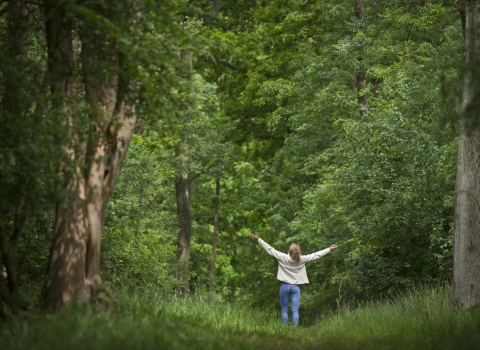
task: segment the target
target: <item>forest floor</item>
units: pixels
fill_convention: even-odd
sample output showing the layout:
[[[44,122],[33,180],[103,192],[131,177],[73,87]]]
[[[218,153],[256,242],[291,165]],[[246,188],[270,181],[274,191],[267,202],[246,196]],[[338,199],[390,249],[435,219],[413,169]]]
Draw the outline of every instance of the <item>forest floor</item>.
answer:
[[[322,318],[312,326],[296,328],[282,325],[278,313],[217,301],[209,303],[203,298],[190,299],[168,298],[160,294],[150,293],[132,295],[125,293],[119,296],[122,306],[119,311],[112,312],[82,308],[63,312],[53,315],[31,311],[14,320],[8,325],[0,329],[0,349],[176,349],[283,349],[287,350],[300,349],[480,349],[480,310],[475,310],[458,314],[453,311],[451,287],[424,288],[400,295],[388,301],[374,304],[366,304],[354,310]]]

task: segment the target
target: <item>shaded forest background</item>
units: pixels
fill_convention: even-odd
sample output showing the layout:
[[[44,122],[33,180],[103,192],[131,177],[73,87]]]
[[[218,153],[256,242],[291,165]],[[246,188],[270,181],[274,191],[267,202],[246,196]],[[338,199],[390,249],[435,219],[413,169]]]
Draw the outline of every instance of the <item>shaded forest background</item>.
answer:
[[[97,51],[95,71],[99,81],[112,72],[134,80],[137,121],[126,156],[105,212],[100,265],[101,278],[107,291],[157,289],[165,295],[191,293],[207,296],[211,288],[218,298],[257,306],[278,308],[276,263],[247,238],[253,231],[278,250],[285,251],[292,242],[298,242],[306,254],[337,243],[338,251],[308,266],[310,285],[302,289],[302,314],[312,319],[335,307],[348,307],[414,286],[452,280],[452,234],[459,105],[464,43],[460,3],[451,1],[220,1],[144,1],[140,25],[123,20],[137,15],[130,2],[70,1],[36,3],[18,0],[0,3],[0,98],[0,225],[3,263],[10,256],[16,271],[19,301],[32,290],[40,292],[48,270],[57,206],[67,195],[60,185],[76,166],[85,171],[77,160],[66,159],[65,145],[71,145],[71,137],[61,126],[64,115],[55,109],[55,93],[49,90],[48,49],[45,26],[51,11],[61,9],[71,28],[78,95],[72,114],[79,136],[76,149],[87,149],[93,107],[85,96],[85,50]],[[86,46],[84,37],[103,37],[104,46]],[[214,233],[218,233],[214,263],[214,277],[211,271]],[[218,199],[218,231],[213,223]]]

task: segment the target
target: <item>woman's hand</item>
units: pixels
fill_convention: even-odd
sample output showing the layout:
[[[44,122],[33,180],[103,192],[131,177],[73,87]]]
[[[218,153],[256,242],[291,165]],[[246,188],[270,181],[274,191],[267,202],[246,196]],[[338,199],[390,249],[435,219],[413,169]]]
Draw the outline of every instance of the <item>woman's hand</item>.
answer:
[[[338,248],[337,247],[336,245],[332,245],[331,247],[330,245],[330,249],[329,247],[330,251],[333,251]]]
[[[250,234],[250,236],[253,240],[257,240],[258,242],[259,236],[254,234]]]

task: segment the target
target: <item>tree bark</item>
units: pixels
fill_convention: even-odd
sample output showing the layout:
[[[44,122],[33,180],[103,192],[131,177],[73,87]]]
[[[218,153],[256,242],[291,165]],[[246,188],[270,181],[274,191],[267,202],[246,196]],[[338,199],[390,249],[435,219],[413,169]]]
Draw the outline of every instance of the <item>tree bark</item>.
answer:
[[[188,293],[189,289],[188,269],[190,254],[191,228],[192,223],[191,208],[191,203],[189,191],[189,182],[188,175],[185,171],[180,170],[175,181],[177,205],[177,213],[179,220],[179,229],[177,242],[179,249],[177,253],[178,264],[176,275],[177,280],[180,282],[183,293]],[[186,147],[184,145],[180,147]]]
[[[80,145],[78,126],[75,119],[74,110],[77,99],[77,88],[75,78],[75,68],[72,35],[73,25],[66,15],[64,7],[56,7],[56,1],[50,0],[44,0],[45,12],[53,11],[52,15],[46,23],[46,35],[53,108],[61,117],[63,127],[71,142],[63,146],[71,164],[62,164],[59,171],[65,182],[57,184],[57,191],[67,190],[65,198],[57,203],[54,230],[54,236],[48,271],[44,286],[44,292],[45,304],[56,309],[66,306],[73,299],[86,299],[85,282],[85,261],[86,243],[88,236],[85,208],[85,181],[80,168],[76,163],[79,157],[78,152]]]
[[[64,147],[71,160],[70,166],[64,165],[60,172],[67,180],[58,187],[67,193],[66,198],[57,204],[52,250],[43,293],[46,306],[55,309],[63,308],[74,300],[84,300],[95,304],[102,300],[112,308],[118,303],[103,289],[100,273],[100,249],[106,206],[111,194],[132,137],[137,118],[135,109],[137,87],[133,80],[114,69],[107,71],[105,65],[122,64],[122,54],[116,51],[114,43],[108,41],[105,36],[91,33],[84,28],[79,29],[82,46],[82,68],[86,99],[90,109],[89,118],[91,127],[89,133],[86,154],[80,153],[80,129],[74,125],[74,117],[71,101],[76,99],[72,38],[72,25],[67,21],[62,19],[66,17],[60,8],[47,23],[47,38],[52,86],[52,93],[57,95],[57,108],[60,104],[65,121],[64,126],[72,142]],[[86,162],[83,167],[79,165],[82,161]]]
[[[209,301],[211,301],[212,296],[214,288],[214,281],[215,267],[216,257],[217,243],[218,233],[219,213],[220,191],[220,176],[217,176],[216,180],[215,201],[214,227],[212,247],[212,252],[210,268],[209,296]]]
[[[479,69],[480,65],[480,6],[478,1],[465,1],[465,70],[462,83],[462,99],[460,109],[460,132],[458,144],[456,182],[455,189],[453,251],[453,268],[454,302],[455,309],[459,311],[480,305],[480,188],[479,178],[480,174],[480,111],[479,107],[480,95],[479,83],[480,79]]]
[[[135,111],[135,98],[129,95],[129,91],[136,91],[127,77],[124,81],[116,74],[111,74],[103,79],[98,78],[102,75],[95,66],[95,61],[105,60],[102,54],[102,49],[98,46],[105,43],[101,41],[89,46],[90,37],[86,34],[82,39],[82,63],[86,97],[91,110],[90,115],[91,127],[87,146],[85,174],[86,184],[86,191],[88,200],[86,210],[89,233],[87,245],[86,276],[94,302],[98,296],[98,292],[102,290],[100,271],[100,257],[101,239],[104,223],[106,206],[111,195],[133,134],[137,118]]]
[[[192,219],[191,211],[192,201],[192,193],[189,191],[194,189],[194,177],[190,178],[187,171],[188,155],[188,132],[182,131],[181,136],[181,140],[177,150],[177,158],[179,162],[178,166],[177,175],[175,182],[177,209],[177,214],[179,222],[179,227],[177,243],[179,249],[177,252],[178,265],[176,271],[176,279],[180,282],[182,291],[185,295],[189,293],[189,284],[188,271],[190,256],[191,233]],[[185,71],[187,78],[191,74],[193,63],[193,52],[186,50],[180,50],[180,57],[186,62]]]

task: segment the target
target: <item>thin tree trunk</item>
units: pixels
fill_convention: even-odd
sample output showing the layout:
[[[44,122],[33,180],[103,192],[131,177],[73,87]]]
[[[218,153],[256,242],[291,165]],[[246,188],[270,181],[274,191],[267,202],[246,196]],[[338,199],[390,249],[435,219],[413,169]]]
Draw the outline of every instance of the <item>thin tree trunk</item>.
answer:
[[[18,285],[18,281],[14,259],[15,251],[25,226],[27,218],[31,208],[32,193],[34,185],[32,179],[28,177],[25,187],[26,192],[18,214],[13,215],[13,231],[9,237],[4,221],[0,221],[0,250],[4,266],[9,287],[1,293],[0,301],[2,298],[9,306],[13,313],[18,313],[19,308],[25,308],[29,303],[20,300]],[[38,126],[40,123],[36,117],[39,112],[40,105],[44,103],[48,86],[46,82],[47,78],[47,71],[44,76],[41,88],[39,92],[39,96],[33,119],[33,125]],[[35,131],[25,137],[32,137],[35,148],[38,148],[38,133]],[[22,11],[24,4],[16,4],[23,6],[16,9],[22,13],[26,13]],[[7,215],[0,215],[2,218]],[[35,151],[33,157],[35,158]],[[14,112],[12,109],[10,112]]]
[[[363,62],[364,58],[362,53],[360,53],[358,58],[360,62],[361,66],[359,70],[356,75],[356,88],[358,97],[357,98],[360,105],[362,105],[362,108],[368,108],[367,100],[365,95],[366,81],[366,74],[365,69],[363,66]],[[354,10],[356,21],[358,22],[357,25],[360,26],[363,21],[364,7],[363,1],[359,1],[355,1]]]
[[[212,8],[210,12],[205,14],[203,18],[203,24],[206,25],[210,24],[213,20],[216,15],[219,11],[220,10],[221,0],[213,0],[213,3]]]
[[[9,321],[9,317],[7,313],[5,311],[3,305],[1,295],[0,298],[0,325],[5,322]]]
[[[177,204],[177,213],[180,223],[179,221],[180,226],[178,234],[178,240],[177,242],[179,249],[177,253],[178,263],[176,278],[181,282],[182,290],[185,294],[189,292],[188,269],[190,254],[191,229],[192,219],[190,205],[189,187],[188,174],[184,171],[180,171],[175,181]]]
[[[179,168],[175,182],[177,209],[177,214],[179,221],[179,227],[177,244],[179,249],[177,253],[178,263],[176,273],[176,279],[180,282],[182,291],[186,295],[189,291],[189,283],[188,272],[190,256],[192,216],[191,214],[192,198],[189,190],[194,188],[193,179],[190,179],[186,169],[188,161],[188,134],[184,131],[181,136],[181,140],[177,152],[177,157],[179,161]],[[180,57],[186,62],[186,76],[189,76],[192,70],[192,51],[180,50]]]
[[[2,267],[0,273],[0,326],[2,325],[1,324],[10,320],[10,318],[6,311],[5,311],[3,303],[6,303],[8,306],[9,300],[9,296],[7,284],[5,281],[6,276],[5,267]]]
[[[11,309],[14,314],[18,313],[18,307],[17,303],[18,299],[18,283],[12,255],[10,250],[10,246],[5,226],[2,221],[0,224],[0,251],[4,265],[6,270],[9,287],[7,300],[3,300],[9,305]],[[1,297],[0,302],[1,304],[1,299],[6,299]]]
[[[216,180],[215,201],[214,227],[213,237],[212,250],[211,262],[210,267],[210,272],[209,295],[209,301],[211,301],[212,296],[214,288],[214,281],[215,267],[216,257],[217,243],[218,233],[219,213],[220,191],[220,176],[217,176]]]
[[[30,211],[31,201],[31,193],[27,188],[27,193],[24,198],[22,207],[19,215],[15,215],[14,223],[13,228],[13,232],[10,238],[10,245],[12,249],[16,249],[17,246],[24,229]]]
[[[195,180],[197,176],[197,173],[193,171],[188,173],[188,193],[190,204],[190,208],[192,207],[195,193]]]
[[[454,306],[457,311],[480,305],[480,184],[478,180],[480,172],[480,90],[479,86],[480,78],[479,70],[480,64],[480,4],[476,1],[465,1],[465,46],[466,50],[465,61],[465,70],[462,85],[462,94],[460,122],[460,132],[458,145],[454,211],[453,262]]]
[[[31,182],[28,182],[26,186],[26,192],[20,212],[20,214],[15,216],[14,223],[13,232],[10,239],[10,247],[15,250],[21,237],[32,205],[33,186]],[[41,123],[41,117],[43,110],[49,85],[48,76],[48,66],[45,70],[44,76],[42,80],[42,84],[38,95],[37,102],[33,117],[33,125],[40,127]],[[37,156],[37,150],[39,146],[39,134],[35,130],[31,135],[35,149],[33,157]]]

